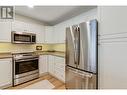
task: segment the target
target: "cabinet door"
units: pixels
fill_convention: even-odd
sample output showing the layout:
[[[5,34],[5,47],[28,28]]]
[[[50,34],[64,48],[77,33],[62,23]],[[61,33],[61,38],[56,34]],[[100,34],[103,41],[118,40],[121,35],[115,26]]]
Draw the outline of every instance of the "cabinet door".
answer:
[[[12,85],[12,59],[10,58],[8,59],[0,59],[0,87],[2,88],[7,87]]]
[[[54,72],[54,73],[56,77],[64,82],[65,82],[65,58],[57,57],[55,55],[54,61],[55,59],[54,63],[55,63],[54,69],[55,67]]]
[[[127,9],[127,7],[123,6],[116,6],[112,7],[106,6],[108,7],[99,7],[99,27],[99,31],[100,37],[99,35],[100,41],[99,49],[99,61],[98,65],[99,69],[99,88],[104,89],[126,89],[127,87],[127,74],[126,76],[127,70],[127,56],[127,42],[126,44],[127,38],[126,40],[127,34],[126,32],[127,30],[126,26],[127,28],[126,22],[127,22],[125,18],[127,17],[127,13],[125,12]]]
[[[126,26],[127,28],[126,22],[127,24],[127,18],[126,20],[127,16],[127,12],[125,12],[127,9],[127,7],[125,6],[112,6],[114,7],[110,6],[101,6],[103,7],[99,7],[99,12],[100,10],[99,14],[100,22],[99,20],[100,25],[99,23],[99,27],[101,30],[99,32],[100,35],[114,34],[125,33],[127,29]]]
[[[61,27],[59,33],[59,39],[60,37],[59,43],[65,43],[65,37],[66,27]]]
[[[54,43],[54,39],[55,39],[53,32],[53,27],[51,26],[45,26],[45,43]]]
[[[0,35],[1,33],[0,38],[0,42],[11,42],[11,22],[0,22]]]
[[[44,34],[45,30],[44,32],[44,26],[40,25],[42,26],[39,25],[37,29],[36,34],[37,38],[36,36],[37,43],[45,43],[45,32]]]
[[[61,69],[65,67],[65,58],[55,56],[55,65],[60,68],[61,68]]]
[[[21,21],[16,21],[12,22],[12,31],[21,32],[28,32],[28,30],[29,24]]]
[[[48,57],[48,69],[49,73],[50,73],[54,75],[54,56],[50,55]]]
[[[64,28],[62,32],[61,30],[61,42],[59,43],[65,43],[65,37],[66,39],[65,31],[66,33],[66,28]]]
[[[125,42],[111,42],[109,43],[101,43],[99,46],[99,64],[98,62],[99,66],[99,88],[104,89],[127,89],[127,43]]]
[[[16,21],[12,22],[12,31],[21,32],[34,33],[36,34],[36,42],[39,43],[44,43],[44,26],[43,25],[35,24],[28,23],[19,21]]]
[[[54,26],[55,38],[55,43],[65,43],[65,31],[66,27],[61,25],[56,25],[58,26]]]
[[[29,32],[31,33],[35,33],[36,35],[36,42],[39,43],[44,43],[44,36],[45,38],[44,31],[44,26],[43,25],[35,24],[29,24]]]
[[[48,72],[48,59],[47,55],[40,55],[39,58],[39,73],[42,74]]]
[[[57,28],[57,26],[54,26],[54,43],[59,43],[60,38],[59,31]]]

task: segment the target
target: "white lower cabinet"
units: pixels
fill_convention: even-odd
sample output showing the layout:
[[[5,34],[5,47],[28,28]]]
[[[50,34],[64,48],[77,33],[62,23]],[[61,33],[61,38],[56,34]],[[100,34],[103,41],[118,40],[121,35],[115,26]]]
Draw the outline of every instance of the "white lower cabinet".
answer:
[[[11,86],[12,86],[12,58],[6,58],[4,59],[0,59],[0,88],[5,88]]]
[[[45,73],[48,72],[48,56],[46,55],[40,55],[39,58],[39,73],[40,75]]]
[[[65,82],[65,58],[59,57],[52,55],[41,55],[39,58],[39,69],[40,75],[46,72],[48,72],[52,75],[64,82]]]
[[[48,55],[48,72],[53,75],[54,75],[54,68],[55,70],[54,65],[54,56],[50,55]]]
[[[54,73],[56,77],[64,82],[65,82],[65,58],[55,56],[54,59],[54,66],[55,64],[54,69],[55,67],[54,72]]]

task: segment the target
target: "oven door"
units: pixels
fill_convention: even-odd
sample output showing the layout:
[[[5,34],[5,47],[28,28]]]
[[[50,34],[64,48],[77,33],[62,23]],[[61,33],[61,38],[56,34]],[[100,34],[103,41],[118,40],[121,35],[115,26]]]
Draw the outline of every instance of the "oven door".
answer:
[[[18,78],[26,76],[32,74],[39,72],[38,69],[38,58],[34,58],[30,59],[24,59],[16,60],[14,66],[14,75],[15,73],[14,78]]]

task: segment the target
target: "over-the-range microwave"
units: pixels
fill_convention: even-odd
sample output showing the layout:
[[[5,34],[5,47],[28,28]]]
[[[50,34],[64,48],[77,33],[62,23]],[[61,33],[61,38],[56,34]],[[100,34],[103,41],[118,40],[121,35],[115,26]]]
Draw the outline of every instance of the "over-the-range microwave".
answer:
[[[21,32],[17,32],[13,31],[11,33],[11,42],[14,43],[19,43],[28,44],[32,44],[36,43],[36,34],[32,33]]]

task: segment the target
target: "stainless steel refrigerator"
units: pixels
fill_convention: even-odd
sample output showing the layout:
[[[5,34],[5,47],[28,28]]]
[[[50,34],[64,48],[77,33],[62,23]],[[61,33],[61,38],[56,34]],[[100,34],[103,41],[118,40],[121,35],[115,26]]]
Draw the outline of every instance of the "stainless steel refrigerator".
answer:
[[[65,84],[67,89],[97,89],[98,87],[98,79],[97,58],[97,25],[97,21],[98,20],[94,19],[92,20],[78,24],[79,25],[74,25],[66,28],[66,77]]]

